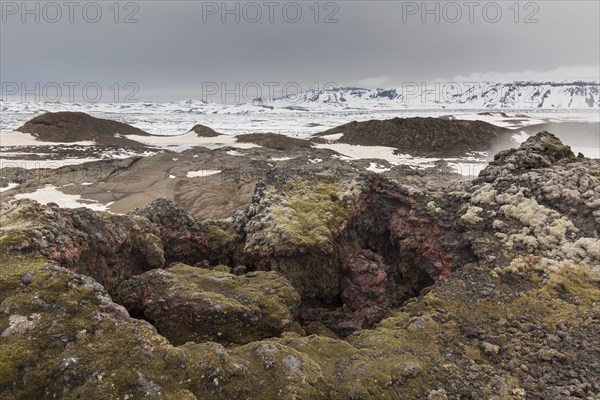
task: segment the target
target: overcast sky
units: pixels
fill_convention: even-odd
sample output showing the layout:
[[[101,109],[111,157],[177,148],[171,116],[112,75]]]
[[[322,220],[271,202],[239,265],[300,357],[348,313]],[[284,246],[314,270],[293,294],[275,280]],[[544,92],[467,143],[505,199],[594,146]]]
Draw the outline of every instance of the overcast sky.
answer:
[[[286,2],[227,2],[226,8],[234,11],[226,15],[222,2],[180,1],[153,1],[121,2],[117,13],[113,1],[99,1],[91,5],[77,2],[70,10],[61,0],[48,7],[47,2],[28,2],[29,15],[21,3],[2,0],[0,72],[4,89],[14,90],[12,83],[40,84],[74,82],[81,84],[96,82],[106,91],[113,81],[121,86],[121,98],[130,88],[123,87],[133,81],[139,90],[135,97],[142,100],[174,100],[203,97],[202,93],[224,82],[230,90],[239,84],[278,82],[280,86],[295,82],[304,87],[330,83],[371,87],[400,87],[402,83],[440,80],[589,79],[600,80],[600,10],[598,1],[520,1],[516,8],[513,1],[483,2],[428,2],[425,11],[421,2],[385,1],[347,1],[327,2],[299,1],[291,5]]]

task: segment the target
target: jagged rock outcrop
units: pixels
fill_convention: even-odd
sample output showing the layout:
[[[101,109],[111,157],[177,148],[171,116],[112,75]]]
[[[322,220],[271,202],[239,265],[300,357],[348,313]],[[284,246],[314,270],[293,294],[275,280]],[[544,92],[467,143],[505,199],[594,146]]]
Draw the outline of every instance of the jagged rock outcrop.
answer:
[[[25,204],[3,205],[0,211],[1,240],[13,246],[0,259],[0,396],[4,398],[128,398],[227,399],[235,398],[426,399],[511,399],[596,398],[600,393],[600,331],[598,303],[600,296],[600,161],[569,156],[568,149],[546,133],[539,135],[505,158],[501,157],[475,181],[447,186],[424,185],[415,177],[390,182],[371,176],[356,177],[330,169],[318,171],[273,171],[258,188],[252,206],[220,229],[247,268],[280,271],[302,296],[298,322],[322,322],[347,335],[344,339],[305,334],[299,325],[274,337],[227,348],[212,341],[173,346],[147,322],[132,318],[95,280],[54,265],[36,252],[26,253],[31,226],[5,210]],[[238,288],[229,289],[217,279],[203,283],[190,277],[181,281],[179,304],[198,294],[185,292],[195,284],[235,298]],[[158,288],[170,287],[147,277],[168,275],[169,271],[142,274],[133,279]],[[199,275],[237,279],[255,279],[207,270]],[[501,173],[510,164],[521,166],[518,173]],[[145,217],[136,216],[152,226],[158,239],[161,230]],[[335,295],[320,294],[332,286]]]
[[[0,238],[0,247],[3,256],[9,257],[15,254],[41,255],[57,262],[62,266],[92,277],[111,290],[124,280],[148,270],[162,267],[172,262],[185,261],[193,264],[201,261],[218,252],[208,244],[212,242],[207,229],[172,201],[159,199],[142,209],[125,216],[94,212],[86,208],[63,209],[51,204],[44,206],[30,200],[20,200],[13,203],[0,203],[0,220],[2,227]],[[221,246],[222,240],[217,234],[221,232],[213,228],[215,246]]]
[[[89,277],[77,274],[41,259],[20,258],[3,263],[0,270],[0,302],[2,309],[0,320],[0,397],[5,398],[83,398],[95,400],[110,398],[191,399],[220,398],[224,399],[253,397],[260,393],[264,398],[292,398],[296,396],[319,398],[327,395],[329,390],[322,370],[313,358],[301,350],[300,343],[287,343],[281,339],[253,342],[241,347],[228,349],[214,342],[198,343],[190,342],[175,348],[147,322],[130,317],[125,308],[113,302],[102,286]],[[305,344],[313,346],[324,340],[316,338]],[[342,345],[340,349],[350,348]]]
[[[0,203],[0,220],[2,224],[2,234],[0,238],[0,247],[3,257],[19,254],[41,255],[65,267],[94,278],[109,288],[113,288],[121,281],[149,269],[162,267],[165,263],[164,247],[161,242],[159,229],[144,218],[131,218],[104,213],[100,214],[86,208],[74,209],[62,209],[54,205],[42,206],[32,200],[20,200],[13,203]]]
[[[290,173],[274,171],[268,174],[266,179],[257,185],[253,202],[247,212],[238,214],[236,222],[243,230],[244,255],[248,262],[260,270],[273,270],[283,273],[293,283],[304,299],[315,299],[333,303],[339,296],[341,252],[334,240],[343,224],[350,216],[357,205],[363,183],[354,176],[348,176],[337,170],[311,170],[306,171],[298,170]]]
[[[140,129],[121,122],[93,117],[85,113],[79,112],[68,112],[64,112],[46,113],[35,117],[16,130],[21,132],[30,133],[37,137],[40,141],[53,142],[65,142],[94,141],[99,144],[117,146],[140,147],[145,147],[138,142],[123,138],[124,135],[131,135],[148,136],[148,133]]]
[[[486,180],[493,180],[499,176],[525,172],[528,170],[551,167],[561,160],[566,159],[573,159],[575,156],[569,146],[564,145],[557,137],[548,132],[544,131],[527,139],[525,143],[520,147],[503,151],[495,155],[494,159],[490,164],[483,172],[480,177]]]
[[[178,262],[195,263],[205,258],[208,252],[209,244],[209,236],[208,231],[199,221],[194,218],[179,205],[170,200],[164,199],[157,199],[145,208],[133,210],[129,215],[145,217],[160,229],[160,238],[163,245],[166,260],[169,262]]]
[[[420,156],[442,157],[463,156],[466,152],[477,151],[487,151],[494,147],[511,147],[511,131],[482,121],[453,120],[440,118],[401,118],[397,117],[389,120],[373,120],[360,122],[354,121],[317,134],[320,136],[343,133],[342,137],[335,142],[357,145],[374,146],[384,146],[397,148],[399,152]]]
[[[596,236],[600,235],[600,213],[598,209],[600,202],[600,189],[598,185],[600,173],[600,166],[597,159],[575,157],[569,146],[564,145],[553,135],[547,132],[542,132],[523,143],[519,149],[499,153],[496,158],[480,175],[473,187],[477,192],[476,202],[495,204],[494,199],[503,205],[502,212],[506,215],[518,220],[529,227],[533,234],[538,235],[548,232],[555,227],[547,225],[561,225],[554,220],[566,221],[571,220],[575,227],[564,230],[565,237]],[[550,241],[551,246],[560,242],[564,235],[559,235]]]
[[[147,272],[122,282],[117,291],[116,299],[132,313],[152,322],[161,334],[169,339],[171,343],[178,345],[191,341],[196,342],[214,341],[225,344],[242,344],[279,335],[293,320],[292,310],[300,303],[300,297],[286,279],[274,272],[261,272],[238,276],[223,271],[202,269],[179,264],[164,270],[160,269]]]

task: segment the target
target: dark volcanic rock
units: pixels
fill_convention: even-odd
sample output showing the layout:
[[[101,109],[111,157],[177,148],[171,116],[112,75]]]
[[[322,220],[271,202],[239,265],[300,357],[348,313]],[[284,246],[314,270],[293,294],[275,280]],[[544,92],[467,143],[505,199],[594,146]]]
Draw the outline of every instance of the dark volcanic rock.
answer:
[[[53,142],[62,142],[95,141],[99,144],[116,146],[123,145],[134,147],[144,147],[140,143],[120,137],[120,135],[130,135],[149,136],[147,132],[124,123],[111,120],[96,118],[81,112],[58,112],[54,113],[46,113],[38,116],[32,119],[16,130],[18,131],[32,134],[42,141]]]
[[[258,186],[252,206],[238,221],[245,233],[244,254],[246,263],[259,269],[277,271],[287,277],[300,293],[304,301],[301,317],[306,323],[320,319],[331,329],[343,335],[372,325],[405,301],[474,258],[470,250],[470,245],[458,226],[446,220],[449,213],[457,214],[461,204],[460,197],[432,193],[427,195],[399,187],[375,175],[358,177],[345,171],[332,168],[320,168],[290,174],[276,169]],[[437,213],[430,204],[433,200],[444,206],[447,214]]]
[[[191,341],[199,342],[214,341],[226,344],[236,343],[241,344],[279,335],[293,319],[291,310],[299,304],[300,298],[286,279],[273,272],[259,272],[250,277],[233,275],[229,273],[192,267],[179,264],[164,270],[154,270],[132,278],[122,283],[117,290],[117,299],[134,315],[140,316],[152,322],[159,332],[175,344],[179,345]]]
[[[550,167],[559,161],[565,159],[572,159],[576,157],[569,146],[563,144],[556,136],[551,133],[544,131],[526,140],[519,148],[506,150],[495,155],[494,159],[486,169],[482,173],[480,177],[484,179],[489,179],[502,174],[504,175],[524,172],[531,169],[544,168]]]
[[[244,143],[253,143],[263,147],[280,150],[299,148],[306,148],[311,147],[311,143],[307,140],[295,138],[284,135],[272,133],[255,133],[251,134],[236,135],[236,141]]]
[[[41,254],[65,267],[94,278],[110,289],[114,287],[121,281],[148,269],[162,267],[166,262],[158,228],[145,219],[134,219],[123,216],[96,213],[86,208],[72,209],[62,209],[52,205],[42,206],[32,200],[20,200],[12,204],[2,204],[0,209],[6,228],[0,238],[0,248],[4,257],[16,252],[21,253]]]
[[[388,315],[392,302],[387,289],[393,285],[387,274],[392,272],[390,267],[381,256],[369,250],[359,250],[348,255],[342,268],[342,275],[340,283],[340,294],[341,306],[333,310],[324,308],[302,307],[300,317],[309,327],[313,322],[321,323],[325,326],[344,336],[362,328],[371,326]]]
[[[213,342],[189,342],[176,347],[147,322],[133,318],[93,279],[56,266],[41,252],[26,250],[65,244],[65,256],[87,266],[92,257],[76,257],[76,249],[106,248],[104,236],[152,236],[162,245],[159,226],[144,216],[91,216],[81,211],[29,206],[34,202],[24,201],[0,206],[0,341],[0,398],[74,398],[279,399],[283,397],[314,399],[596,399],[600,394],[600,311],[600,161],[578,157],[545,132],[523,144],[518,151],[500,156],[477,181],[442,185],[426,180],[426,174],[404,175],[392,181],[326,165],[319,168],[273,169],[258,186],[252,203],[232,220],[206,226],[210,239],[217,236],[232,265],[206,270],[185,266],[147,272],[122,283],[123,298],[135,317],[147,317],[178,344],[188,339],[203,340],[229,335],[240,342],[273,334],[281,336],[229,347]],[[114,240],[106,251],[127,255],[139,247]],[[290,285],[302,296],[296,321],[287,320],[298,300]],[[249,272],[238,276],[228,274],[229,267],[243,264]],[[46,225],[59,227],[60,240],[41,230]],[[186,218],[171,210],[166,213],[189,229]],[[339,340],[327,327],[346,336]],[[87,224],[101,232],[86,231]],[[116,262],[135,260],[126,256]],[[190,245],[188,234],[181,241]]]
[[[62,266],[92,277],[111,290],[124,280],[148,270],[161,267],[172,262],[184,261],[194,264],[220,252],[215,247],[228,244],[221,236],[225,235],[222,229],[211,228],[211,233],[179,206],[169,200],[159,199],[152,203],[146,209],[137,210],[130,215],[114,215],[106,213],[96,213],[86,208],[62,209],[52,205],[42,206],[32,200],[20,200],[14,203],[0,204],[0,211],[4,229],[0,233],[0,257],[9,256],[14,253],[39,254],[57,262]]]
[[[451,120],[438,118],[396,118],[388,120],[373,120],[361,122],[354,121],[317,134],[320,136],[332,134],[343,133],[343,137],[335,142],[356,145],[396,147],[401,153],[408,153],[413,155],[441,157],[462,156],[469,151],[487,151],[494,147],[511,147],[511,131],[482,121]]]
[[[168,262],[184,262],[193,264],[206,257],[208,253],[208,243],[209,237],[207,229],[180,206],[173,201],[165,199],[159,199],[142,209],[137,209],[131,212],[130,215],[146,217],[149,221],[159,227],[161,241],[164,247],[165,257]]]
[[[195,124],[190,131],[196,132],[195,133],[200,137],[217,137],[221,135],[221,134],[215,131],[211,128],[207,126],[199,124]]]

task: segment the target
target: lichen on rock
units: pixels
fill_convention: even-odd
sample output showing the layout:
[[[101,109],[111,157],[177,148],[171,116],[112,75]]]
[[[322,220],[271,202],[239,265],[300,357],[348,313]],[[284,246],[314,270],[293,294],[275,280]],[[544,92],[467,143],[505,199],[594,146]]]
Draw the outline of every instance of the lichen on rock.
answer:
[[[246,238],[244,252],[252,254],[278,254],[283,255],[290,252],[305,252],[316,251],[326,254],[332,251],[332,240],[352,213],[358,199],[359,193],[358,183],[351,179],[344,180],[341,176],[317,170],[309,172],[310,176],[291,176],[283,182],[267,179],[273,186],[262,186],[258,188],[255,197],[257,201],[250,210],[249,219],[245,226]]]

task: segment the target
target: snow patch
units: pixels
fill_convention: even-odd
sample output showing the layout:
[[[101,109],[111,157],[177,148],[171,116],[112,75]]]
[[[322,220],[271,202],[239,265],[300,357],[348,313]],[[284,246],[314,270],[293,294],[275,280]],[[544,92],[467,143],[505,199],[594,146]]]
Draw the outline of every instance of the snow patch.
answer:
[[[224,147],[246,148],[261,147],[252,143],[238,143],[235,136],[231,135],[222,135],[218,137],[199,137],[193,132],[189,132],[185,134],[177,136],[149,136],[127,135],[127,139],[133,140],[149,146],[153,146],[178,152],[182,152],[195,146],[199,146],[214,149]]]
[[[84,199],[79,195],[66,194],[58,190],[56,186],[48,184],[41,188],[38,188],[35,192],[25,193],[20,193],[15,195],[15,199],[23,199],[25,198],[34,200],[42,204],[47,204],[52,202],[57,204],[63,208],[74,208],[85,207],[97,211],[107,211],[108,206],[93,200]]]
[[[0,188],[0,192],[2,192],[10,190],[15,188],[19,186],[19,184],[17,183],[9,182],[7,186],[5,187]]]
[[[340,139],[344,136],[344,133],[339,133],[335,134],[332,134],[321,136],[320,137],[328,141],[333,142],[334,142]]]
[[[374,162],[371,162],[369,167],[365,169],[376,173],[380,173],[385,172],[390,170],[390,168],[386,168]]]
[[[33,134],[16,131],[11,132],[3,133],[0,136],[0,141],[2,146],[35,146],[46,145],[85,146],[91,146],[97,144],[93,141],[64,142],[49,142],[38,140]]]
[[[219,170],[198,170],[194,171],[188,171],[186,175],[189,178],[205,177],[221,173],[223,171]]]

